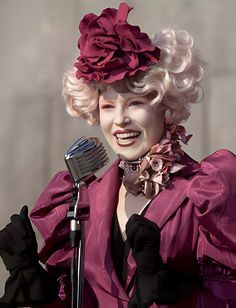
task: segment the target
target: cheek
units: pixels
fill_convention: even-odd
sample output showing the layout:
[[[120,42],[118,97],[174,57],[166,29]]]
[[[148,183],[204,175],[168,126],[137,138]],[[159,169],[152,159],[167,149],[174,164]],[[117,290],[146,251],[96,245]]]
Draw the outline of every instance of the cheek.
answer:
[[[151,110],[145,111],[136,112],[135,115],[135,121],[143,128],[147,131],[151,131],[155,132],[162,131],[164,126],[164,117],[162,114],[158,113],[156,113],[152,108]]]
[[[148,116],[143,118],[143,122],[142,123],[145,135],[146,141],[148,144],[148,146],[152,146],[157,143],[159,142],[163,135],[164,131],[164,126],[165,128],[164,121],[164,116],[159,114],[155,114],[155,112],[154,111],[151,115],[149,112]]]
[[[112,122],[109,117],[108,119],[105,115],[105,117],[101,116],[100,117],[100,127],[104,137],[109,145],[112,147],[112,142],[113,138],[112,131]]]
[[[100,126],[103,132],[106,132],[108,130],[109,126],[109,117],[105,116],[107,115],[105,114],[101,112],[100,111],[99,118]]]

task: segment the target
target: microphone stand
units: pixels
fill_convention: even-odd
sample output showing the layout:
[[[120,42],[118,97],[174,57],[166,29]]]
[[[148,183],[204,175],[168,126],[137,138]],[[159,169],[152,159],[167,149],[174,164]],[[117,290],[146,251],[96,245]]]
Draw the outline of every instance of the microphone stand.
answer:
[[[74,185],[72,201],[71,202],[68,213],[68,217],[71,219],[70,226],[71,231],[70,234],[72,250],[71,273],[71,283],[72,287],[71,304],[71,308],[82,308],[83,279],[84,252],[84,230],[85,222],[89,216],[89,205],[85,206],[79,206],[80,196],[80,183],[75,183]]]
[[[70,233],[72,249],[71,276],[72,293],[71,300],[71,308],[82,308],[83,277],[84,251],[84,228],[86,220],[89,218],[89,204],[80,202],[80,189],[82,184],[86,185],[86,181],[92,178],[96,172],[102,168],[109,160],[103,145],[98,139],[93,137],[88,139],[82,137],[77,140],[69,149],[65,154],[65,161],[74,183],[72,200],[70,204],[67,217],[70,219],[71,232]]]

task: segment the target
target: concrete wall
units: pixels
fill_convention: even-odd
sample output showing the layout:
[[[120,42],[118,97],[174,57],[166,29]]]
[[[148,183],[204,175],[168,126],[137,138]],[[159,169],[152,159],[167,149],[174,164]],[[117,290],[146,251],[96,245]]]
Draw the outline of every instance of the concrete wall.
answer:
[[[96,128],[90,128],[84,123],[71,118],[66,114],[61,96],[61,82],[64,70],[73,64],[78,54],[76,44],[78,36],[78,24],[84,14],[90,12],[99,13],[104,7],[111,6],[117,7],[120,1],[102,0],[39,0],[0,0],[0,70],[1,74],[0,93],[1,110],[0,115],[0,190],[1,196],[0,219],[0,228],[5,227],[11,213],[18,212],[23,204],[28,204],[31,209],[40,192],[55,172],[65,168],[63,158],[64,153],[70,144],[79,136],[101,135]],[[236,152],[235,134],[236,130],[236,107],[234,89],[236,82],[236,34],[235,30],[236,24],[235,14],[236,4],[235,0],[158,0],[131,0],[126,2],[136,7],[130,15],[130,21],[140,25],[142,29],[150,34],[162,27],[173,26],[191,32],[197,45],[202,51],[210,65],[203,84],[206,95],[202,104],[194,106],[192,117],[186,126],[195,135],[186,150],[195,158],[200,159],[222,146]],[[0,294],[7,274],[0,261]]]

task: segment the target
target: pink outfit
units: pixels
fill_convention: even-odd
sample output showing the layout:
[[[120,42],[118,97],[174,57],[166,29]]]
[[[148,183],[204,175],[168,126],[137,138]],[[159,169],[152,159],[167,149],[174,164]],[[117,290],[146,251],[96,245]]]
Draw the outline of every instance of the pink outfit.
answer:
[[[199,308],[229,308],[236,307],[236,156],[227,150],[220,150],[205,159],[199,164],[194,161],[186,155],[182,163],[187,165],[186,169],[178,173],[167,187],[153,199],[146,213],[145,217],[155,222],[161,229],[161,245],[160,250],[163,260],[180,272],[188,274],[198,274],[201,267],[201,275],[203,275],[204,285],[202,289],[196,289],[192,297],[176,305],[164,306],[151,305],[152,307]],[[116,161],[103,176],[92,182],[82,194],[82,202],[90,203],[90,217],[86,225],[86,248],[85,275],[86,279],[84,307],[95,308],[99,307],[126,308],[128,303],[129,296],[121,285],[115,272],[110,249],[110,238],[111,226],[116,207],[120,183],[118,161]],[[49,270],[58,269],[61,273],[61,290],[60,294],[62,307],[69,307],[62,302],[70,295],[67,289],[67,283],[63,284],[69,267],[71,252],[68,239],[69,229],[69,223],[66,217],[71,195],[72,181],[68,172],[64,171],[56,174],[40,197],[31,214],[31,219],[42,235],[45,242],[40,254],[41,261],[46,264]],[[128,269],[127,288],[136,268],[135,263],[130,252],[128,259]],[[46,306],[52,308],[54,304]]]

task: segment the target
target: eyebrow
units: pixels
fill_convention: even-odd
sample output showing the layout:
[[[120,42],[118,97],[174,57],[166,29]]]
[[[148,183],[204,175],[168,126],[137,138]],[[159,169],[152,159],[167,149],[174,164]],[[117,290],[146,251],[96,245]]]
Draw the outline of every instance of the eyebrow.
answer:
[[[114,101],[114,100],[109,99],[107,100],[103,98],[100,100],[99,101],[99,102],[104,103],[112,103],[113,105]]]
[[[150,93],[146,95],[142,96],[139,95],[134,93],[130,98],[122,98],[122,103],[129,103],[130,101],[137,100],[143,101],[144,100],[149,100],[153,99],[153,93]],[[117,100],[117,98],[112,99],[108,99],[104,98],[104,96],[99,99],[99,103],[106,103],[115,104]]]

